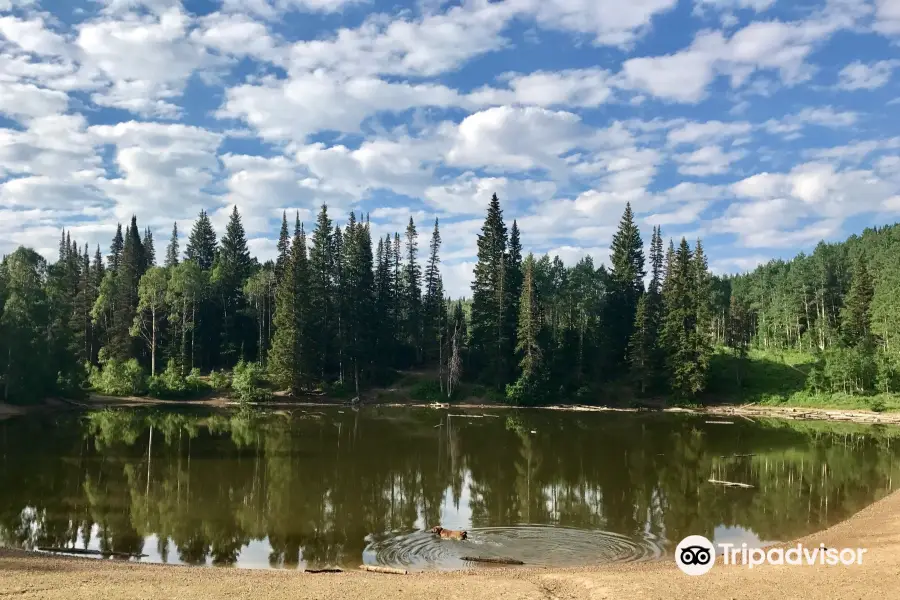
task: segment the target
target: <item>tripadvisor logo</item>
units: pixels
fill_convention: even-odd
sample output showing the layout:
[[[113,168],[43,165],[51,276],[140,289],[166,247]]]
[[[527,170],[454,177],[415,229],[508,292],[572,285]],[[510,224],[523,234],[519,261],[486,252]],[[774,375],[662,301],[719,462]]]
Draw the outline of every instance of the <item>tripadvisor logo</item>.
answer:
[[[716,546],[725,566],[746,566],[750,568],[764,564],[781,565],[818,565],[831,566],[842,565],[846,566],[862,564],[863,556],[868,550],[863,548],[827,548],[824,544],[811,548],[798,544],[788,548],[749,548],[746,543],[739,546],[729,543],[714,544],[704,536],[692,535],[683,539],[675,549],[675,562],[681,571],[692,576],[702,575],[710,571],[715,564],[717,552]]]

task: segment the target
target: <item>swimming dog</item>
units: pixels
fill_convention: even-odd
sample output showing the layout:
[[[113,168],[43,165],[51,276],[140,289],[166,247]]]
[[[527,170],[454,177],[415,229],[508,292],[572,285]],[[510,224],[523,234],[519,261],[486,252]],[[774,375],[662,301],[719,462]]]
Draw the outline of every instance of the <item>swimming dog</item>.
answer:
[[[461,531],[446,529],[439,526],[434,526],[430,531],[434,534],[439,535],[441,538],[459,540],[467,540],[467,531]]]

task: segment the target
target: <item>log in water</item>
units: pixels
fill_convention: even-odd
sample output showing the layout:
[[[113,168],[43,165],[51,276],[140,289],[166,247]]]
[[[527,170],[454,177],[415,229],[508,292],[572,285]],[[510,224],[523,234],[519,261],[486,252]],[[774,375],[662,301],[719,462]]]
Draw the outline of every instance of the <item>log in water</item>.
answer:
[[[120,552],[72,548],[45,547],[39,546],[37,550],[45,552],[97,556],[111,556],[121,558],[137,558],[146,557],[149,555],[143,554],[136,554]]]
[[[479,562],[497,564],[520,565],[524,565],[524,562],[516,559],[496,557],[478,557],[464,556],[461,560],[469,562]]]

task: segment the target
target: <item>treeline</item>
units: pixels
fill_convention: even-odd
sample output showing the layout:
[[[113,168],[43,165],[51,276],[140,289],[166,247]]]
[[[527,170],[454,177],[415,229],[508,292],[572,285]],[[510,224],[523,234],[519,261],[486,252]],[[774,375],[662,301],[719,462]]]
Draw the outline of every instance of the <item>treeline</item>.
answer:
[[[135,216],[124,230],[119,226],[104,261],[99,246],[92,254],[63,233],[57,262],[51,264],[25,247],[4,258],[0,270],[0,349],[3,398],[27,401],[53,394],[72,394],[91,386],[105,393],[180,393],[200,386],[200,373],[233,368],[246,380],[269,379],[275,387],[296,394],[342,387],[357,395],[362,387],[386,383],[397,370],[426,366],[437,371],[441,395],[452,397],[462,379],[486,385],[489,392],[519,404],[594,399],[604,385],[627,376],[641,394],[668,394],[680,399],[693,397],[704,389],[713,342],[712,279],[701,243],[663,246],[662,231],[654,228],[648,261],[629,205],[612,240],[611,268],[596,267],[589,256],[567,268],[558,257],[523,255],[517,222],[507,229],[497,195],[492,196],[479,240],[470,303],[446,298],[439,269],[441,238],[436,218],[422,269],[419,260],[419,236],[412,218],[404,233],[373,240],[369,223],[352,213],[344,227],[333,223],[323,205],[310,237],[296,216],[292,231],[284,214],[275,259],[264,264],[251,257],[238,210],[234,210],[220,241],[205,211],[195,221],[183,255],[176,225],[159,267],[151,231],[140,233]]]
[[[184,395],[208,386],[200,373],[210,373],[213,387],[228,387],[225,371],[234,371],[234,385],[246,399],[265,399],[264,380],[295,395],[314,392],[360,394],[360,389],[389,383],[399,369],[426,368],[436,373],[438,395],[452,399],[463,383],[479,383],[492,395],[517,404],[603,400],[604,390],[629,388],[637,395],[692,400],[705,391],[714,348],[727,345],[742,360],[751,348],[813,352],[819,360],[809,374],[810,390],[853,394],[900,391],[900,310],[894,300],[900,291],[900,229],[896,226],[870,230],[841,244],[820,244],[812,255],[771,262],[746,275],[712,277],[701,242],[664,245],[661,229],[653,228],[648,255],[629,205],[612,240],[610,267],[596,266],[589,256],[568,267],[558,257],[523,255],[521,233],[515,220],[508,229],[496,194],[491,199],[480,235],[470,301],[452,300],[445,295],[440,272],[441,232],[436,218],[421,268],[419,233],[411,218],[405,231],[374,240],[368,220],[351,213],[343,226],[333,223],[324,205],[309,235],[298,217],[283,216],[275,260],[261,263],[250,255],[239,211],[235,208],[220,240],[204,211],[194,223],[183,252],[176,226],[158,266],[152,232],[139,230],[136,218],[117,229],[106,257],[61,235],[58,260],[51,265],[30,249],[20,248],[0,263],[0,383],[3,401],[29,401],[55,394],[76,394],[91,387],[108,394]]]
[[[900,224],[878,228],[871,228],[840,243],[820,243],[810,255],[801,254],[789,261],[773,260],[748,274],[722,279],[717,282],[716,304],[722,321],[728,325],[722,328],[722,340],[744,353],[748,347],[771,351],[801,351],[815,355],[815,366],[808,372],[807,386],[811,392],[859,395],[900,392]]]

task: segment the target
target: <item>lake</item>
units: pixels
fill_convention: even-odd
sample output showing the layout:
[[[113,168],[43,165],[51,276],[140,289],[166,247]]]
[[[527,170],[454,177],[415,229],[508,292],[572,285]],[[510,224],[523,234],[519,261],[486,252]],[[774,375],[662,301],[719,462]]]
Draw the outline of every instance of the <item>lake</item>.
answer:
[[[695,533],[717,541],[763,545],[812,533],[842,520],[890,492],[898,467],[898,429],[823,423],[736,419],[732,424],[709,423],[714,418],[660,413],[580,413],[542,410],[450,411],[425,408],[301,408],[262,415],[221,412],[113,410],[0,420],[0,545],[30,549],[67,547],[142,556],[141,561],[260,568],[354,568],[363,563],[419,569],[455,569],[471,566],[462,557],[510,557],[530,565],[565,566],[652,560],[667,556],[682,538]],[[441,540],[423,530],[437,524],[470,532],[467,541]],[[713,484],[710,479],[748,484],[749,490]]]

